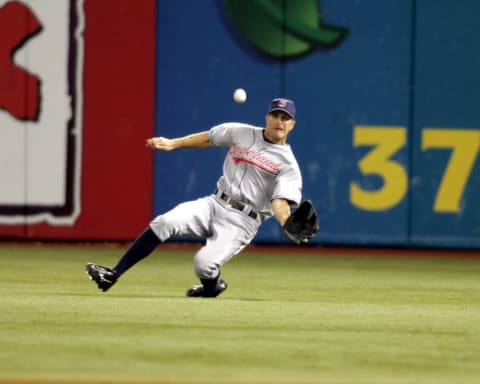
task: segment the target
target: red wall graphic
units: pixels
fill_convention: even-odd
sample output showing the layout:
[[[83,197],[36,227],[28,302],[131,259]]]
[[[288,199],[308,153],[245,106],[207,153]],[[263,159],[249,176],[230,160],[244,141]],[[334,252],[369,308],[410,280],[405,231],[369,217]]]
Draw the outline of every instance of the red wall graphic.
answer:
[[[0,1],[0,19],[6,14],[16,14],[24,23],[0,23],[0,236],[6,238],[57,239],[131,239],[148,223],[152,214],[152,153],[145,148],[145,140],[154,134],[154,78],[155,0],[64,0],[55,2],[55,13],[51,0],[42,0],[34,3],[18,1],[12,2]],[[1,96],[14,92],[9,85],[18,82],[19,75],[29,85],[13,106],[3,103]],[[50,32],[68,28],[65,44]],[[62,57],[56,44],[67,47]],[[20,24],[25,30],[17,30]]]

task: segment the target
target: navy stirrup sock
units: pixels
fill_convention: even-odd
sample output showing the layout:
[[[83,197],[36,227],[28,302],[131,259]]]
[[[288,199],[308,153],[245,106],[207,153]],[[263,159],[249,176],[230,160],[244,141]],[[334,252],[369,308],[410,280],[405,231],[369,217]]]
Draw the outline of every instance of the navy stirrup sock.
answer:
[[[117,274],[118,277],[125,272],[135,264],[146,257],[159,245],[161,241],[155,234],[150,227],[147,227],[137,238],[131,245],[124,255],[119,261],[117,265],[113,269]]]

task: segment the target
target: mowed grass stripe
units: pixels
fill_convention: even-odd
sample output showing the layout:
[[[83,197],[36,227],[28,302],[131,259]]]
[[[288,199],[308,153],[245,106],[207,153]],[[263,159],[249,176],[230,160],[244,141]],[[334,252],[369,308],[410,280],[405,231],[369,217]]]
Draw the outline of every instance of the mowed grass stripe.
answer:
[[[0,315],[0,379],[91,381],[199,383],[462,383],[476,383],[480,374],[480,259],[368,257],[341,255],[270,254],[247,252],[236,257],[223,267],[222,274],[229,284],[229,289],[217,299],[193,299],[184,297],[185,290],[196,281],[191,264],[193,253],[159,251],[130,270],[108,293],[101,293],[82,271],[86,261],[94,261],[103,265],[113,265],[123,251],[118,249],[89,248],[0,247]]]

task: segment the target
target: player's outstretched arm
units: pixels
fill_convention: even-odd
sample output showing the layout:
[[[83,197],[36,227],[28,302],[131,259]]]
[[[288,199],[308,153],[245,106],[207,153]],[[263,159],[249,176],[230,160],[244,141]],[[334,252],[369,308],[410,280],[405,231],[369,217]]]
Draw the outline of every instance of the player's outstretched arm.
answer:
[[[147,147],[154,149],[168,151],[181,148],[206,148],[211,146],[209,139],[209,134],[208,130],[203,132],[197,133],[178,138],[171,139],[163,137],[157,137],[148,139],[146,143]]]

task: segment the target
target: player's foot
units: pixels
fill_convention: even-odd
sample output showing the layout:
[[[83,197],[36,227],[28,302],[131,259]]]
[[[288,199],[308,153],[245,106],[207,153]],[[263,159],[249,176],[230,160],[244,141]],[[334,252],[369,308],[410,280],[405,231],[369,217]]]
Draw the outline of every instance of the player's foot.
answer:
[[[217,296],[227,289],[227,283],[223,280],[219,279],[216,283],[213,288],[205,288],[205,284],[195,285],[186,292],[186,296],[191,297],[208,297],[212,298]]]
[[[90,277],[91,280],[95,281],[99,289],[105,292],[116,282],[118,278],[117,273],[113,270],[109,268],[100,266],[93,263],[87,263],[85,267],[86,272]]]

